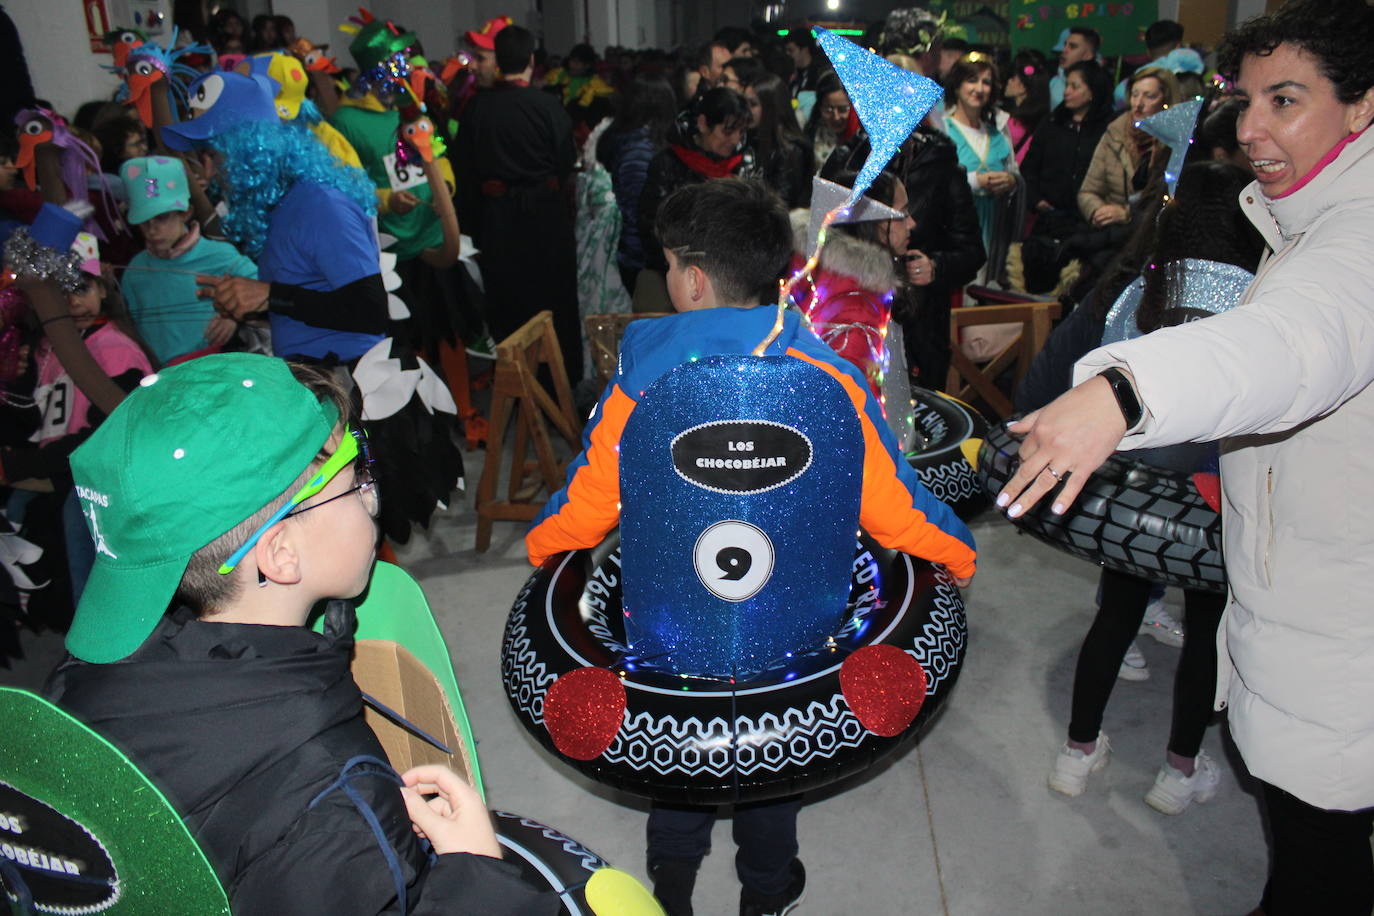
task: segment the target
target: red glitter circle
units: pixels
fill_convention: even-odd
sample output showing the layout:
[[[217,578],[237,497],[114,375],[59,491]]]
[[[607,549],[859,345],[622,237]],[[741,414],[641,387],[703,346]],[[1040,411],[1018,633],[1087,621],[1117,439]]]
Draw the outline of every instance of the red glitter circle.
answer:
[[[900,734],[912,723],[922,707],[927,692],[927,680],[921,665],[906,652],[893,645],[872,645],[857,650],[843,662],[840,673],[840,684],[846,701],[863,726],[873,733],[883,737],[894,737]]]
[[[601,755],[610,745],[620,728],[626,706],[626,693],[619,677],[607,668],[585,667],[565,673],[557,678],[546,693],[543,710],[544,723],[558,751],[576,760],[591,760]]]

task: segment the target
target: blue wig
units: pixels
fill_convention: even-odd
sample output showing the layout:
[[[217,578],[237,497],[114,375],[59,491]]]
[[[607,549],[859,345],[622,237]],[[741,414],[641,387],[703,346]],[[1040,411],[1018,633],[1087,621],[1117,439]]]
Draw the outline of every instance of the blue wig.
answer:
[[[374,186],[362,170],[340,163],[309,131],[273,120],[246,122],[210,140],[209,145],[223,157],[219,166],[230,211],[221,223],[225,235],[249,256],[255,258],[260,254],[267,234],[271,213],[290,188],[301,181],[335,188],[352,200],[370,216],[376,215],[376,200]]]

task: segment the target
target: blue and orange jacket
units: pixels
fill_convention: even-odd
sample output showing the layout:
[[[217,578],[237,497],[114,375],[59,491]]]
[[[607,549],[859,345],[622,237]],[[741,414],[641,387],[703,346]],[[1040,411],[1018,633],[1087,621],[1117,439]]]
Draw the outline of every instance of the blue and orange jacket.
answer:
[[[583,451],[569,466],[566,485],[547,502],[525,537],[529,561],[536,566],[558,552],[595,546],[620,522],[619,444],[623,430],[642,393],[659,377],[682,363],[708,356],[748,354],[768,334],[776,315],[774,308],[711,308],[629,324],[620,349],[618,369],[583,432]],[[946,566],[956,577],[972,576],[975,570],[975,542],[965,523],[926,490],[902,455],[863,376],[801,323],[797,312],[788,311],[782,332],[765,355],[785,355],[810,363],[831,375],[850,396],[866,442],[859,524],[881,544]]]

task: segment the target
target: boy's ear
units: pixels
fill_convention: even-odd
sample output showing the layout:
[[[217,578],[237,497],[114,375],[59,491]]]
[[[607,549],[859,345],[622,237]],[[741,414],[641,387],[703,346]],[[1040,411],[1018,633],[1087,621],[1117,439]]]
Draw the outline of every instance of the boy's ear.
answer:
[[[253,548],[252,555],[257,563],[258,569],[266,579],[280,585],[296,585],[302,580],[300,556],[290,527],[282,523],[278,523],[268,530]]]
[[[710,290],[710,278],[699,265],[692,265],[687,267],[685,272],[688,285],[688,290],[692,301],[697,302],[702,300]]]

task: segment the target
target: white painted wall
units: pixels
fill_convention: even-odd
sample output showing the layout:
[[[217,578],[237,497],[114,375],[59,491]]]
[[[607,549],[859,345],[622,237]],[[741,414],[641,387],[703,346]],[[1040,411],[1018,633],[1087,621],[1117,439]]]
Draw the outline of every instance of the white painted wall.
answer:
[[[22,43],[36,96],[51,102],[59,113],[70,117],[82,103],[93,99],[110,97],[119,87],[120,81],[115,75],[101,69],[100,64],[112,64],[111,55],[91,53],[82,6],[78,0],[65,0],[59,3],[20,0],[5,4],[5,10],[14,22]]]

